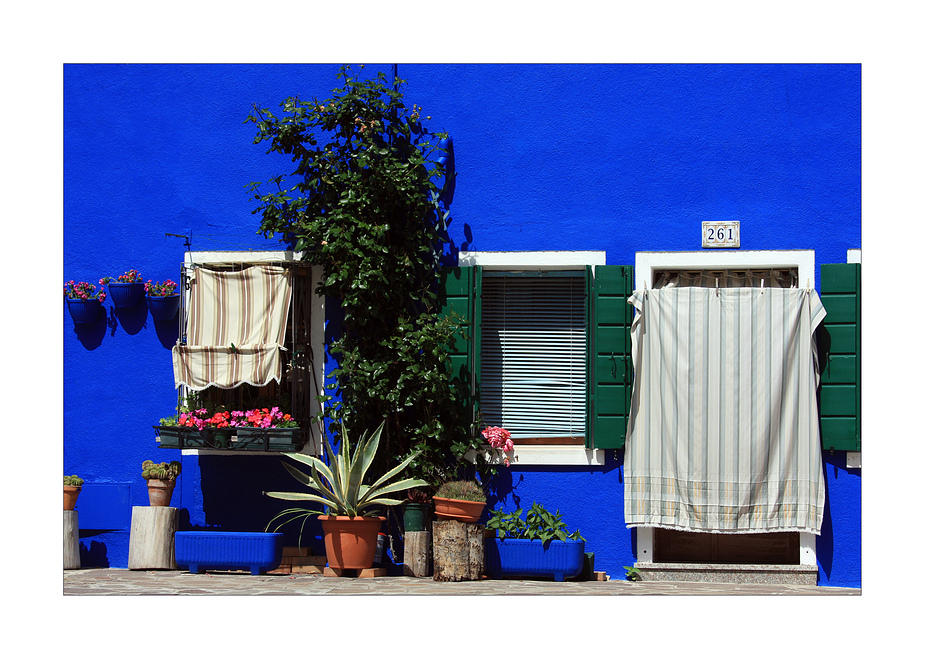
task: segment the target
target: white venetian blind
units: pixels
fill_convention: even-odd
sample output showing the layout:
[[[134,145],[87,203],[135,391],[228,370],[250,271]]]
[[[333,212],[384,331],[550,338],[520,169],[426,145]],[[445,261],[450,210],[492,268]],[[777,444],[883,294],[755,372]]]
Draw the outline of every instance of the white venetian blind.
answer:
[[[484,424],[501,426],[510,431],[513,439],[582,437],[585,431],[586,391],[586,363],[585,285],[583,276],[487,276],[483,279],[482,296],[481,371],[481,411]]]

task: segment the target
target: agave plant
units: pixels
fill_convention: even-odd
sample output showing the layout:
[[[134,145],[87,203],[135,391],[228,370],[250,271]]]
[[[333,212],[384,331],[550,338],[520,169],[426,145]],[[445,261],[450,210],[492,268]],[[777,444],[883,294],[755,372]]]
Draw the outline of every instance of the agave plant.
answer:
[[[331,461],[330,467],[317,457],[287,452],[286,457],[311,466],[311,476],[285,462],[283,464],[292,475],[316,493],[290,492],[266,492],[267,496],[280,499],[307,501],[323,505],[328,508],[328,514],[342,516],[374,516],[377,507],[400,505],[402,500],[386,496],[409,488],[429,486],[426,481],[410,478],[397,481],[392,480],[405,469],[417,455],[413,454],[370,485],[363,483],[377,451],[384,422],[370,437],[364,432],[356,446],[352,449],[345,430],[342,434],[342,442],[339,454],[334,454],[326,436],[323,443]],[[299,518],[321,513],[303,508],[294,508],[283,511],[270,522],[282,520],[279,526]]]

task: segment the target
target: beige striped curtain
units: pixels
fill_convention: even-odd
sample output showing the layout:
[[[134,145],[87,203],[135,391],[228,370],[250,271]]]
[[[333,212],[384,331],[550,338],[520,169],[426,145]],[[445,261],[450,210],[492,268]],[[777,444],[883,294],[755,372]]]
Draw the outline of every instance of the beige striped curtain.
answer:
[[[625,518],[628,526],[664,527],[677,530],[732,533],[782,531],[820,532],[824,505],[824,488],[817,405],[818,368],[813,333],[826,313],[815,291],[806,289],[678,287],[636,292],[627,300],[638,310],[631,330],[635,377],[625,457]]]
[[[190,279],[190,303],[188,319],[187,344],[173,346],[175,386],[185,385],[193,390],[201,390],[211,386],[228,389],[244,383],[260,386],[281,378],[281,358],[291,296],[291,283],[289,274],[283,266],[253,265],[237,271],[218,271],[196,266]]]

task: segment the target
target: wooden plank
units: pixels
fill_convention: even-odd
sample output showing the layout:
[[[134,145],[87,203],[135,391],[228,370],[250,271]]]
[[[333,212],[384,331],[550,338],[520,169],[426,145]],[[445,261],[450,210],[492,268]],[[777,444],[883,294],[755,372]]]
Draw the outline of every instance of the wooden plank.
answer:
[[[415,532],[405,532],[404,539],[403,572],[404,576],[421,577],[431,576],[432,552],[431,532],[426,531],[417,531]]]

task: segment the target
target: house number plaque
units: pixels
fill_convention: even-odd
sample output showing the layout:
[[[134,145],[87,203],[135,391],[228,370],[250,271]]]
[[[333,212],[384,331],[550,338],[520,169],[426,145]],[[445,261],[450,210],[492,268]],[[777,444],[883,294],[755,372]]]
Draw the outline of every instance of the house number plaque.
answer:
[[[702,223],[702,248],[740,248],[740,233],[738,221],[710,222],[706,221]]]

